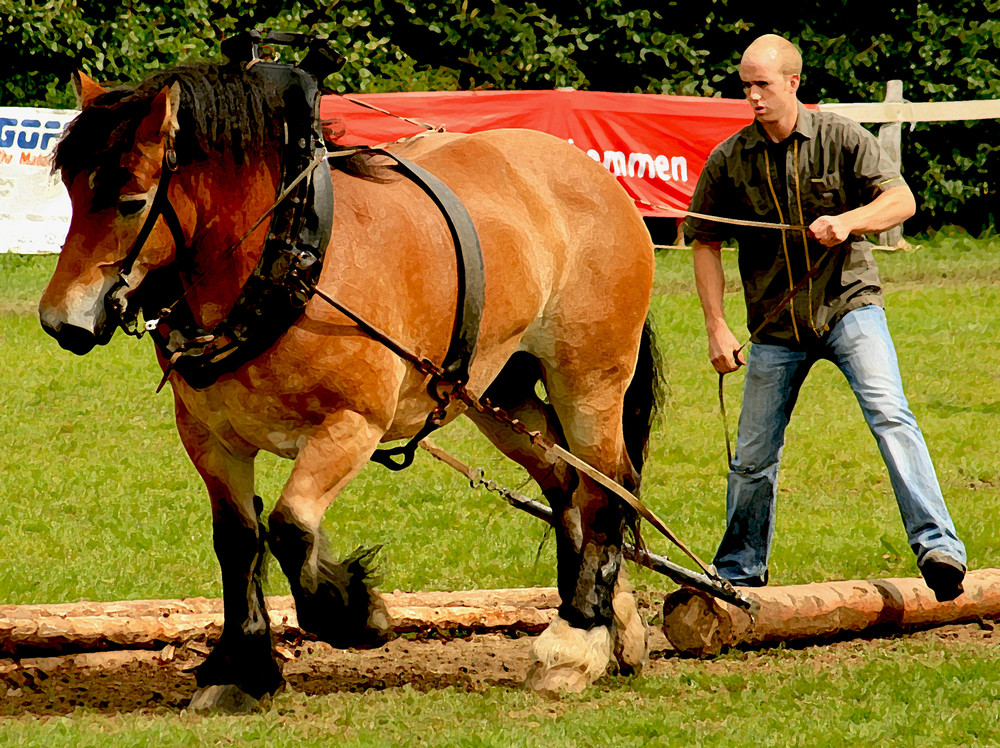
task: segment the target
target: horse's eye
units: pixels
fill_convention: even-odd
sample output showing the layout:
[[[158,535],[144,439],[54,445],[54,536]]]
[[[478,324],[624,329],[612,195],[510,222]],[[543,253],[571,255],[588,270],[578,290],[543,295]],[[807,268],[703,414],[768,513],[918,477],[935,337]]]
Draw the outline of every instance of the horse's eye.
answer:
[[[146,198],[127,198],[119,201],[118,206],[119,213],[123,216],[131,216],[141,211],[146,205]]]

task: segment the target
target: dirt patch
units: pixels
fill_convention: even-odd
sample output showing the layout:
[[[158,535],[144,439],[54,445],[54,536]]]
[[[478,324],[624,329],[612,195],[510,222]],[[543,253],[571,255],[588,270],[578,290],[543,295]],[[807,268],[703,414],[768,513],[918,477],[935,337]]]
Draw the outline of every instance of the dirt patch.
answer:
[[[489,634],[457,639],[397,639],[376,650],[337,650],[321,642],[307,642],[282,646],[281,650],[288,659],[282,668],[290,689],[312,695],[398,688],[408,685],[421,691],[453,686],[476,692],[496,685],[513,687],[524,679],[528,666],[529,638]],[[81,707],[106,713],[127,712],[160,707],[176,710],[184,709],[196,690],[193,669],[202,662],[207,648],[195,644],[172,653],[136,652],[111,656],[83,656],[0,662],[0,700],[0,716],[65,714]]]
[[[511,637],[496,633],[458,638],[397,639],[378,650],[340,651],[318,642],[285,642],[280,649],[287,658],[283,671],[291,689],[310,695],[410,687],[420,690],[454,687],[477,692],[493,687],[517,687],[522,681],[529,665],[530,637]],[[208,648],[196,642],[180,648],[163,651],[0,662],[0,717],[60,715],[81,708],[106,713],[184,709],[195,690],[193,669],[202,661]],[[847,663],[861,652],[893,648],[903,634],[895,634],[885,639],[866,638],[794,647],[793,656],[805,658],[819,667]],[[995,646],[1000,638],[990,623],[951,625],[906,635],[911,638],[929,640],[946,647]],[[659,631],[653,629],[652,654],[644,676],[651,678],[664,677],[691,666],[691,661],[673,652]],[[761,656],[703,662],[700,667],[721,673],[745,673],[774,666],[771,657]]]

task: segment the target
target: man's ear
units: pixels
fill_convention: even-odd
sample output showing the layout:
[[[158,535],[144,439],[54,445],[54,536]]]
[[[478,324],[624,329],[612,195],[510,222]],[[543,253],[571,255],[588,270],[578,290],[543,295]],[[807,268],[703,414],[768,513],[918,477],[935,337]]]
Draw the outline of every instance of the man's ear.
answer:
[[[72,78],[74,89],[77,98],[78,108],[84,109],[91,105],[96,98],[107,90],[82,71],[74,71]]]
[[[794,73],[789,76],[789,85],[792,93],[796,95],[801,81],[800,75]]]

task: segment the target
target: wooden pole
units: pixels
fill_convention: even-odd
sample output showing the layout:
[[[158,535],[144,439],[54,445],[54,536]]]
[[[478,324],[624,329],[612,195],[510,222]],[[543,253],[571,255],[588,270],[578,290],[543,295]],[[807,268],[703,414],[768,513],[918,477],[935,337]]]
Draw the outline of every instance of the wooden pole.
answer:
[[[901,169],[901,122],[881,124],[878,134],[878,141],[881,148],[890,161],[897,169]],[[880,233],[878,237],[878,244],[887,247],[897,247],[902,241],[902,224],[888,231]],[[901,80],[894,79],[887,82],[885,102],[903,102],[903,84]]]
[[[662,625],[665,636],[674,648],[683,653],[700,656],[714,656],[729,647],[762,645],[794,640],[819,639],[872,630],[877,627],[906,630],[1000,617],[1000,569],[970,571],[964,582],[965,593],[952,602],[938,603],[921,578],[901,578],[863,581],[847,581],[751,589],[745,591],[761,605],[753,620],[741,609],[691,590],[681,589],[665,599]]]

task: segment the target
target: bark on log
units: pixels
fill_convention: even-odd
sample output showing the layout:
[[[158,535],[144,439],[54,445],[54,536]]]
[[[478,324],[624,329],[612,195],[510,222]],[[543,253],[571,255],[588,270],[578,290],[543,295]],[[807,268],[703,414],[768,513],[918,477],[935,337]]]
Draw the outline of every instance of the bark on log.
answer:
[[[1000,617],[1000,569],[970,571],[965,580],[965,593],[952,602],[938,603],[921,578],[900,578],[876,580],[835,582],[744,590],[762,606],[754,619],[738,608],[691,590],[683,589],[669,595],[664,602],[662,630],[670,644],[680,652],[698,656],[714,656],[727,647],[742,646],[749,647],[794,640],[819,639],[866,631],[878,627],[905,630]]]
[[[176,651],[171,646],[160,650],[136,650],[132,649],[30,658],[23,658],[16,660],[0,660],[0,677],[27,671],[37,671],[48,674],[62,670],[83,670],[106,671],[139,662],[158,663],[173,661]]]
[[[218,598],[193,597],[176,600],[142,600],[107,602],[90,602],[32,605],[0,605],[0,619],[31,619],[54,616],[126,616],[130,617],[174,614],[223,613],[223,602]],[[395,592],[382,594],[387,606],[454,607],[524,606],[542,609],[559,607],[559,596],[555,587],[456,591]],[[268,610],[289,610],[294,608],[294,599],[290,596],[267,596],[266,601]]]
[[[129,649],[154,649],[195,639],[213,643],[221,634],[223,622],[221,601],[202,598],[172,601],[153,600],[32,606],[0,606],[0,656],[18,657]],[[559,599],[555,588],[416,593],[391,593],[383,596],[398,634],[427,632],[496,631],[538,633],[555,617]],[[297,636],[299,632],[292,599],[286,596],[268,598],[268,610],[273,630],[279,638]]]

